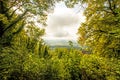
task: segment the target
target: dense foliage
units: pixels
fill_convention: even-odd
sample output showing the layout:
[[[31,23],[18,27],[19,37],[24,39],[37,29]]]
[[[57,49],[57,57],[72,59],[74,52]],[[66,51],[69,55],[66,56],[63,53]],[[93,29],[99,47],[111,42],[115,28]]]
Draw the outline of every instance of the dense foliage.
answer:
[[[119,25],[120,15],[119,10],[120,4],[119,6],[120,1],[118,0],[81,0],[81,4],[82,3],[86,5],[85,14],[86,18],[86,22],[82,24],[79,30],[80,37],[79,41],[81,45],[85,46],[88,48],[89,54],[85,54],[84,51],[76,49],[73,48],[73,43],[69,40],[70,49],[64,48],[58,48],[51,50],[44,42],[40,37],[44,34],[44,29],[40,29],[40,28],[36,26],[33,17],[33,15],[39,17],[41,23],[45,24],[44,21],[46,18],[46,14],[45,14],[49,9],[53,7],[54,3],[60,0],[0,0],[0,80],[120,80],[120,61],[119,56],[120,42],[120,23]],[[79,2],[79,0],[65,0],[67,5],[71,7],[75,4]],[[29,19],[33,19],[30,22]],[[114,9],[114,5],[116,6]]]
[[[69,50],[64,48],[62,49],[49,50],[49,48],[47,53],[43,48],[42,51],[40,54],[31,53],[28,51],[18,48],[20,49],[8,48],[4,48],[1,53],[1,58],[0,67],[1,71],[0,75],[1,80],[119,80],[120,78],[120,61],[117,60],[113,58],[109,59],[102,57],[97,56],[92,54],[90,55],[86,54],[82,54],[81,51],[75,50]]]
[[[79,42],[84,45],[82,46],[86,46],[90,47],[90,51],[91,49],[93,53],[101,55],[105,57],[113,57],[120,58],[120,53],[119,55],[120,49],[120,0],[85,0],[84,3],[86,3],[86,7],[87,6],[84,12],[84,14],[86,17],[86,21],[83,23],[81,25],[79,29],[78,35],[79,34],[80,34],[79,41]]]

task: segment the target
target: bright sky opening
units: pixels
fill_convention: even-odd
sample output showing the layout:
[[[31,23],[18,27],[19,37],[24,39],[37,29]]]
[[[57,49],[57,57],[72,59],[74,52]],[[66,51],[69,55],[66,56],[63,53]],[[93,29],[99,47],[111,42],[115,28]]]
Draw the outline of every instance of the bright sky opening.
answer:
[[[53,13],[49,13],[48,15],[47,24],[48,26],[44,29],[46,29],[46,33],[44,37],[43,35],[43,39],[60,39],[73,40],[77,40],[77,31],[80,25],[80,23],[85,21],[85,17],[83,15],[83,10],[80,10],[80,6],[78,5],[77,5],[73,8],[67,8],[64,3],[60,2],[62,3],[57,3],[55,6],[54,11]]]

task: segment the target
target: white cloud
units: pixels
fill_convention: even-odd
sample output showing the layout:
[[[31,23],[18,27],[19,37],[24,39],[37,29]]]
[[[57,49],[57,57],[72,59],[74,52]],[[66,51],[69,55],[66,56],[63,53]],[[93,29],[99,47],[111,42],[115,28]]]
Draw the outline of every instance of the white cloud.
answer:
[[[59,32],[55,32],[53,36],[56,37],[64,37],[69,36],[69,33],[65,31],[57,31]]]
[[[77,37],[76,32],[77,34],[77,30],[80,24],[80,21],[81,23],[84,19],[84,17],[83,17],[81,12],[77,13],[76,14],[77,9],[73,9],[65,7],[66,6],[62,3],[58,3],[60,4],[57,4],[54,10],[54,12],[49,14],[48,17],[47,22],[48,26],[46,28],[46,35],[43,37],[51,38],[49,37],[54,38],[67,38],[65,39],[69,38],[76,39]]]
[[[58,26],[56,27],[60,26],[62,27],[66,26],[70,27],[74,25],[74,24],[79,22],[79,17],[78,16],[80,15],[73,13],[74,12],[70,9],[66,8],[61,8],[63,9],[59,9],[55,10],[55,13],[49,15],[48,18],[48,25],[51,27],[55,26],[53,27]]]

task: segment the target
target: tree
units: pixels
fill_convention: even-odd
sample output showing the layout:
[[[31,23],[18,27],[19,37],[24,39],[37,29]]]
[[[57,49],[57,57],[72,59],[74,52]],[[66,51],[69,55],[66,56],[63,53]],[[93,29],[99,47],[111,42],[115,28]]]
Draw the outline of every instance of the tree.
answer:
[[[45,46],[41,44],[43,42],[40,37],[43,35],[45,30],[40,28],[34,24],[37,23],[41,23],[45,24],[45,22],[48,10],[52,8],[53,7],[56,0],[0,0],[0,54],[1,52],[0,57],[0,79],[4,80],[15,79],[23,80],[24,78],[23,74],[24,75],[25,74],[24,69],[24,64],[27,60],[28,57],[31,56],[31,52],[34,56],[39,56],[37,55],[41,54],[41,48]],[[35,19],[37,15],[37,19],[35,21],[34,17]],[[47,48],[45,48],[46,53],[47,52]],[[27,68],[31,65],[29,63],[29,65]],[[33,60],[33,57],[32,58]],[[27,77],[27,74],[26,75]]]
[[[73,42],[72,41],[68,41],[70,47],[73,48]]]
[[[0,0],[0,38],[2,41],[0,42],[8,43],[4,41],[8,40],[10,43],[10,39],[7,38],[11,36],[12,36],[17,33],[18,33],[29,24],[30,25],[31,25],[36,22],[37,23],[41,23],[45,25],[45,20],[47,19],[46,15],[47,16],[48,11],[52,9],[56,0]],[[3,39],[5,40],[2,40]]]
[[[104,56],[111,57],[111,56],[118,57],[120,56],[119,54],[120,48],[120,1],[118,0],[84,0],[81,2],[86,5],[85,12],[84,10],[84,14],[86,17],[86,21],[83,23],[81,25],[78,31],[79,36],[80,34],[79,41],[79,42],[85,46],[90,46],[88,47],[92,48],[93,53],[97,53]]]
[[[120,48],[120,1],[118,0],[66,0],[66,5],[69,7],[73,7],[74,5],[79,3],[84,5],[84,14],[86,17],[86,21],[83,23],[81,25],[78,31],[79,37],[80,35],[79,40],[78,42],[83,46],[87,46],[91,48],[93,52],[93,53],[97,53],[104,56],[109,56],[107,57],[113,56],[117,57],[120,56],[119,54]]]

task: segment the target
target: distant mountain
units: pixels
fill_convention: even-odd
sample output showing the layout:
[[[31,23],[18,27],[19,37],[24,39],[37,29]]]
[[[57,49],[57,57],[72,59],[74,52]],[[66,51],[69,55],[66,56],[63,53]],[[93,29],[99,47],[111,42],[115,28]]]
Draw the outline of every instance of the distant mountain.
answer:
[[[73,42],[73,47],[76,48],[80,48],[80,45],[76,42],[78,41],[73,40],[61,39],[44,39],[45,43],[51,47],[52,48],[59,48],[57,47],[64,48],[70,48],[70,46],[68,42],[71,41]]]

